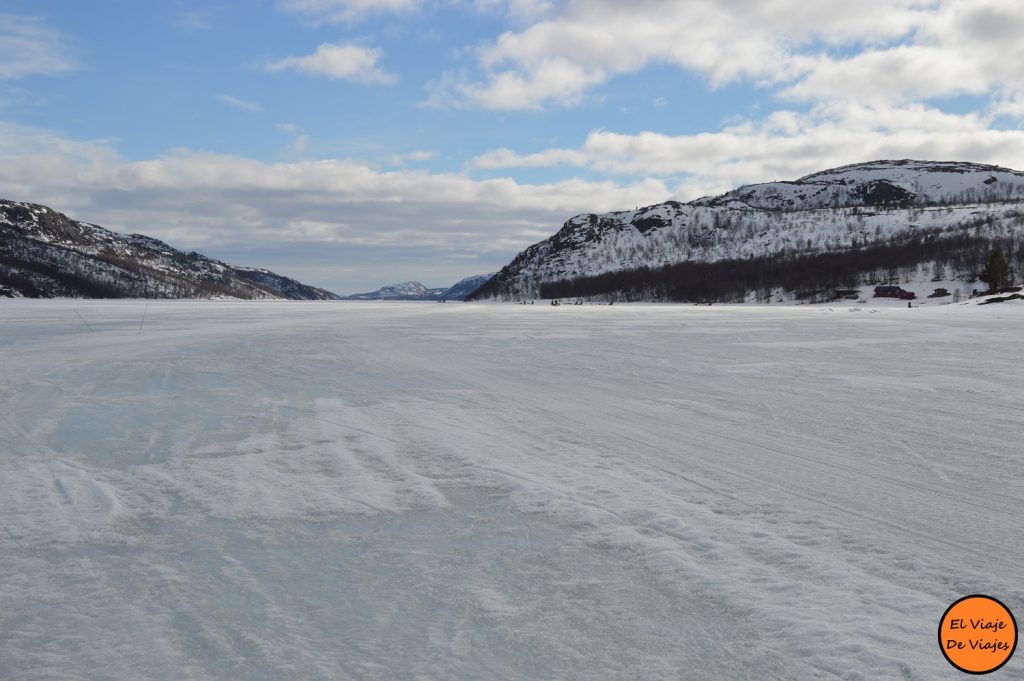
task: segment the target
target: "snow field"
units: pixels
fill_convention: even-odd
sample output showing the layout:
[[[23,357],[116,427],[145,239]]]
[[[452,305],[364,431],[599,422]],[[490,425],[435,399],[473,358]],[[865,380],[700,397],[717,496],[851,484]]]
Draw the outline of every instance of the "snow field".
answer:
[[[921,308],[795,307],[601,306],[17,301],[0,304],[0,679],[186,678],[441,679],[955,679],[935,644],[937,621],[952,600],[975,591],[998,597],[1021,617],[1024,499],[1021,396],[1024,317],[1018,304]],[[998,673],[1012,679],[1024,671],[1019,655]]]

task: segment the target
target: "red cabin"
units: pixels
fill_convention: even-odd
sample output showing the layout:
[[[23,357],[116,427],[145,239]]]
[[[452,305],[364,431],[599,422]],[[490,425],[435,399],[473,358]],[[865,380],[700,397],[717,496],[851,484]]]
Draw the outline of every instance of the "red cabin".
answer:
[[[907,291],[896,285],[881,285],[875,287],[874,293],[874,297],[880,297],[897,298],[903,300],[912,300],[916,298],[916,294],[912,292]]]

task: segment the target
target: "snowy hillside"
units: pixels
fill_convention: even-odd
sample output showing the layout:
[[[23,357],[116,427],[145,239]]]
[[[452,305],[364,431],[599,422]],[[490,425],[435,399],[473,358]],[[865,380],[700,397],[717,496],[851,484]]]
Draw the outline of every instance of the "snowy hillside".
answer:
[[[812,174],[791,182],[773,182],[742,187],[717,197],[696,200],[693,204],[774,210],[800,210],[857,206],[863,207],[987,203],[1024,200],[1024,173],[995,166],[958,162],[880,161],[845,166]]]
[[[239,277],[276,292],[285,298],[293,300],[338,300],[339,296],[324,289],[306,285],[296,280],[283,276],[262,268],[252,268],[237,266],[231,266]]]
[[[159,240],[140,234],[121,235],[93,224],[77,221],[41,205],[0,200],[0,297],[82,297],[105,298],[127,297],[156,298],[331,299],[337,297],[328,291],[302,284],[264,269],[234,267],[194,252],[182,252]]]
[[[859,281],[834,282],[831,287],[931,279],[936,265],[945,271],[940,279],[970,282],[976,274],[977,259],[994,243],[1005,240],[1007,250],[1013,250],[1024,231],[1024,174],[1017,171],[970,163],[903,161],[877,161],[816,173],[792,182],[776,182],[747,186],[716,197],[706,197],[685,204],[673,201],[630,211],[578,215],[567,221],[555,235],[524,250],[474,297],[518,298],[539,296],[544,283],[574,280],[643,268],[653,269],[684,263],[702,263],[804,257],[841,252],[871,254],[885,263],[885,248],[957,239],[956,247],[933,257],[903,258],[899,271],[878,272],[882,266],[859,270]],[[770,292],[792,298],[795,290],[780,288]]]
[[[457,282],[450,287],[442,294],[442,298],[449,300],[464,300],[490,279],[497,273],[480,274],[468,276]]]

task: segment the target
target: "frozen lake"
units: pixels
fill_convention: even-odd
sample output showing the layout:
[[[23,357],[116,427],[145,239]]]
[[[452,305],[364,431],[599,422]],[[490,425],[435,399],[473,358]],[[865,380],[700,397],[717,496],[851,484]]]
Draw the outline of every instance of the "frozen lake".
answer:
[[[991,594],[1024,619],[1024,363],[1024,306],[859,309],[852,307],[525,306],[473,304],[0,301],[0,679],[959,679],[937,650],[936,624],[949,603],[969,593]],[[1024,676],[1020,653],[996,677]]]

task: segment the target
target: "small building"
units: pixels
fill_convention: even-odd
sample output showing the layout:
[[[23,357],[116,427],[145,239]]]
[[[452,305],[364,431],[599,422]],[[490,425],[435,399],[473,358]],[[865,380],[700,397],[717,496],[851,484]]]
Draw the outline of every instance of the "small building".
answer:
[[[916,298],[916,294],[895,285],[881,285],[874,288],[874,297],[887,298],[896,298],[902,300],[912,300]]]
[[[900,298],[903,291],[901,287],[894,285],[880,285],[875,287],[874,292],[874,297],[879,297]]]

